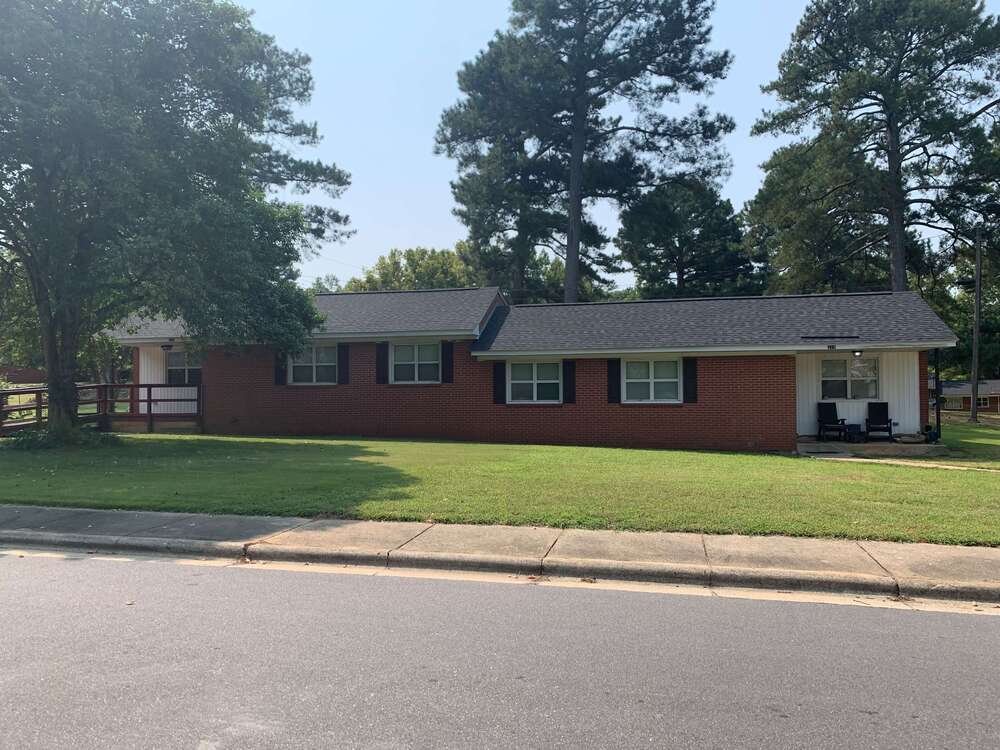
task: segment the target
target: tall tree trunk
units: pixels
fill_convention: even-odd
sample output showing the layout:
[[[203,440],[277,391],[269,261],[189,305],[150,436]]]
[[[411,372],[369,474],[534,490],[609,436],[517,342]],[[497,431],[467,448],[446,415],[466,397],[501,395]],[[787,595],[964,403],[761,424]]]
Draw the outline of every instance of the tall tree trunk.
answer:
[[[31,274],[29,269],[29,275],[36,304],[46,370],[48,403],[47,414],[47,428],[50,433],[66,433],[76,428],[78,396],[76,384],[77,333],[75,326],[69,324],[72,319],[64,308],[53,312],[47,287],[40,278]]]
[[[894,114],[887,114],[887,153],[888,169],[886,190],[887,196],[888,229],[890,260],[890,272],[891,290],[896,291],[904,291],[908,289],[906,270],[906,246],[905,215],[907,206],[904,191],[902,173],[902,161],[899,138],[899,126]]]
[[[582,219],[583,184],[583,167],[586,135],[584,118],[585,114],[583,105],[578,98],[573,115],[571,151],[569,169],[568,208],[568,225],[565,264],[564,302],[577,302],[579,297],[580,275],[580,243]]]

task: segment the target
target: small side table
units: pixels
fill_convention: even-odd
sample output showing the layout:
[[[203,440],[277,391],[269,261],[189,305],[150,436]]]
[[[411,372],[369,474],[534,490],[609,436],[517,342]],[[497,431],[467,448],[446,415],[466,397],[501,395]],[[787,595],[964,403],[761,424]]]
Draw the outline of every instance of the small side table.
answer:
[[[847,424],[846,427],[845,440],[849,443],[862,443],[866,441],[866,436],[862,429],[862,425],[858,424]]]

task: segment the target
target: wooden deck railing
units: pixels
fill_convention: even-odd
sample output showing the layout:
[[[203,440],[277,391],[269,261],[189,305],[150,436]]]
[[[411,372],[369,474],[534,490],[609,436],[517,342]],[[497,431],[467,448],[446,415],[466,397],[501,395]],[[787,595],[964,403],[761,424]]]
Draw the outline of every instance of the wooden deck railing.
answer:
[[[200,422],[202,415],[202,387],[197,385],[137,384],[78,384],[77,418],[82,422],[97,422],[101,428],[108,429],[112,420],[144,420],[149,431],[153,431],[156,420],[192,420]],[[46,386],[0,389],[0,434],[7,434],[20,429],[44,424],[48,417],[48,396]]]

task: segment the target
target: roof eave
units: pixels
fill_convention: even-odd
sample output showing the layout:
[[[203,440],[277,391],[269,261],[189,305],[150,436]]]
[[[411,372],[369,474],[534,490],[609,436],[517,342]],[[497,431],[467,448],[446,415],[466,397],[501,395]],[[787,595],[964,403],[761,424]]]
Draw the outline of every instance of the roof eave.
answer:
[[[950,348],[956,346],[957,340],[941,340],[937,341],[903,342],[877,342],[853,341],[849,344],[818,344],[794,345],[790,344],[749,346],[706,346],[623,348],[613,348],[578,350],[568,349],[511,350],[494,350],[472,351],[473,355],[481,359],[495,359],[515,357],[552,356],[587,358],[599,358],[611,355],[660,353],[734,353],[787,354],[830,351],[852,351],[862,349],[897,350],[922,350],[940,348]]]

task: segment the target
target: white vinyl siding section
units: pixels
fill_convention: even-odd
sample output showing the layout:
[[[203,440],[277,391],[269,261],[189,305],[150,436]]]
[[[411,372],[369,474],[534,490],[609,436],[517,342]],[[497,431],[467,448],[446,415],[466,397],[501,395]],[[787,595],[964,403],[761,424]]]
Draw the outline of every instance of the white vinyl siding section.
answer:
[[[185,401],[161,403],[154,403],[152,408],[153,414],[188,414],[197,411],[197,386],[185,387],[151,388],[151,399],[164,398],[180,399],[191,398],[190,402]],[[139,381],[140,385],[153,384],[166,384],[167,378],[166,353],[159,345],[139,347]],[[140,415],[148,413],[146,401],[147,389],[141,387],[138,391]],[[180,351],[176,346],[172,351]],[[125,408],[122,403],[118,408]]]
[[[865,351],[863,359],[877,358],[878,362],[878,399],[823,399],[821,389],[822,361],[837,356],[827,352],[796,354],[797,431],[799,435],[815,435],[817,431],[817,403],[822,400],[832,401],[837,404],[839,417],[846,420],[848,424],[864,425],[869,401],[884,401],[888,403],[890,418],[897,424],[896,433],[916,433],[921,430],[920,417],[920,405],[925,395],[919,390],[919,353],[915,351]]]

